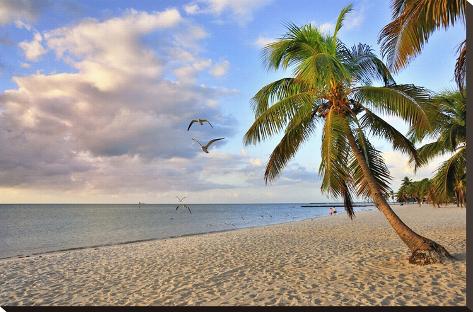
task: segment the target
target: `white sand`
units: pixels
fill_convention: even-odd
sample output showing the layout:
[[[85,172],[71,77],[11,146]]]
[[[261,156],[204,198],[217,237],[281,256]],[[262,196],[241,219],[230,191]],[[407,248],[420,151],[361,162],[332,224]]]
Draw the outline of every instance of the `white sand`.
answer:
[[[407,250],[378,211],[359,213],[353,222],[343,212],[336,216],[272,226],[164,240],[54,253],[26,258],[0,260],[0,305],[389,305],[465,305],[466,273],[466,216],[465,209],[457,208],[438,209],[413,205],[396,208],[402,219],[420,233],[440,243],[459,259],[451,263],[419,267],[407,263]]]

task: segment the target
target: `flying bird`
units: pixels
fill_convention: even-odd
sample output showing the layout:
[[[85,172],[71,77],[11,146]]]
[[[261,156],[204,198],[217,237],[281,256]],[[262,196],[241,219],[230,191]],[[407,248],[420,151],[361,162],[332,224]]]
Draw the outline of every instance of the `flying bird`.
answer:
[[[180,206],[187,208],[191,215],[192,213],[192,212],[190,208],[190,207],[184,204],[181,204],[176,207],[176,212],[178,209],[178,208],[182,207]]]
[[[200,145],[202,149],[205,153],[209,153],[208,149],[210,146],[212,144],[217,141],[225,139],[223,138],[219,138],[210,140],[206,145],[202,145],[199,141],[194,138],[191,138],[195,141]]]
[[[187,197],[185,196],[184,196],[181,198],[178,196],[175,197],[177,198],[179,203],[183,202],[183,200]]]
[[[202,119],[198,118],[200,119],[193,119],[190,123],[187,129],[187,131],[189,131],[191,127],[193,124],[193,123],[197,122],[201,125],[202,125],[206,122],[213,128],[212,124],[206,119]]]

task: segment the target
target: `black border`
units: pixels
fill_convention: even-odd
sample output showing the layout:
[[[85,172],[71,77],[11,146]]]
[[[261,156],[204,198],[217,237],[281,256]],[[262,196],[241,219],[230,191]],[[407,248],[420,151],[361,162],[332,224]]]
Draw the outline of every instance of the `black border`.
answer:
[[[151,306],[147,307],[119,306],[45,306],[4,306],[2,307],[6,312],[25,311],[38,311],[45,312],[50,311],[54,312],[65,311],[85,311],[89,312],[100,311],[187,311],[202,311],[213,310],[236,311],[259,311],[263,310],[280,311],[304,310],[311,311],[415,311],[473,311],[473,267],[469,266],[473,261],[472,243],[473,235],[473,207],[466,208],[467,239],[466,242],[466,306],[448,306],[444,307],[438,306],[361,306],[357,307],[343,306],[316,306],[312,307],[294,306],[287,306],[283,307],[273,306],[250,306],[246,307],[214,306]],[[470,96],[473,94],[473,88],[468,82],[473,85],[473,66],[470,61],[473,60],[473,5],[467,1],[466,6],[466,27],[467,49],[467,92],[467,110],[466,125],[473,124],[473,101]],[[467,185],[467,203],[473,203],[473,187],[471,181]],[[467,168],[473,168],[473,149],[467,149]],[[467,127],[467,145],[473,145],[473,138],[472,127]]]

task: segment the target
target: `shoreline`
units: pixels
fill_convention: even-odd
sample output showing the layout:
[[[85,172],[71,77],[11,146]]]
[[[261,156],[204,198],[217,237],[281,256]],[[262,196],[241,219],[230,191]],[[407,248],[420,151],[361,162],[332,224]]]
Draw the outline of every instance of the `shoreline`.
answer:
[[[110,246],[52,253],[42,256],[0,260],[0,305],[306,305],[324,306],[335,305],[362,305],[381,306],[404,305],[464,306],[466,289],[466,224],[464,208],[438,209],[427,206],[406,206],[393,208],[405,223],[418,233],[443,245],[457,260],[443,264],[418,266],[407,263],[408,250],[381,214],[377,210],[359,212],[353,221],[341,212],[334,216],[213,233]]]
[[[137,240],[112,243],[101,244],[89,246],[75,247],[55,250],[43,252],[39,252],[28,254],[22,255],[18,255],[6,257],[0,257],[0,262],[5,261],[21,259],[27,259],[29,258],[46,256],[52,254],[74,251],[84,250],[89,249],[97,249],[101,248],[141,243],[147,242],[162,241],[181,238],[186,237],[199,236],[229,232],[247,229],[263,228],[277,225],[294,223],[317,219],[317,220],[325,218],[334,217],[338,217],[345,214],[344,210],[343,212],[339,212],[336,216],[325,215],[321,216],[317,216],[300,220],[287,221],[278,223],[274,223],[270,224],[245,227],[227,229],[204,232],[185,234],[172,236],[161,238],[152,238]],[[357,214],[367,212],[371,212],[377,210],[375,208],[371,210],[364,210],[355,213]]]

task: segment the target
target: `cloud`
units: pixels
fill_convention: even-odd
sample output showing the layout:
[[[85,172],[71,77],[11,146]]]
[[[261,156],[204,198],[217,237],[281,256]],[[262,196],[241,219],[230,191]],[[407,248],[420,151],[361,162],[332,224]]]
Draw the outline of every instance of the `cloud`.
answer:
[[[226,74],[230,66],[230,62],[226,60],[225,60],[221,62],[217,64],[216,64],[211,68],[210,72],[213,76],[218,77],[220,77]]]
[[[313,21],[311,22],[310,22],[314,27],[318,28],[318,30],[322,33],[326,35],[332,34],[333,33],[335,28],[335,24],[333,23],[327,22],[319,24]]]
[[[187,13],[192,15],[197,14],[210,14],[219,17],[226,14],[235,21],[242,25],[252,20],[255,11],[269,4],[273,0],[198,0],[194,2],[184,5],[184,9]]]
[[[30,22],[35,21],[41,12],[50,4],[50,0],[2,0],[0,3],[0,25],[9,23],[17,21],[26,21]]]
[[[34,37],[31,42],[25,41],[19,43],[19,46],[23,51],[27,60],[31,61],[35,61],[39,59],[39,57],[40,57],[48,51],[43,47],[42,42],[43,39],[41,34],[38,32],[34,34]]]
[[[197,14],[199,12],[200,8],[198,4],[194,3],[192,4],[188,4],[184,5],[184,10],[187,14],[192,15]]]
[[[355,29],[360,27],[364,21],[365,17],[365,11],[366,5],[363,1],[359,9],[355,7],[354,10],[347,14],[345,19],[343,23],[342,32],[348,30]],[[310,22],[313,26],[318,28],[321,33],[328,35],[333,33],[335,29],[335,25],[336,21],[335,20],[331,22],[318,23],[314,21]]]
[[[265,47],[269,44],[275,41],[275,39],[262,36],[259,36],[255,41],[255,45],[260,48],[264,48]]]
[[[320,24],[318,27],[321,32],[327,34],[333,33],[335,28],[335,25],[331,23],[322,23],[324,24]]]
[[[346,18],[343,24],[343,28],[341,29],[349,30],[353,29],[358,28],[361,26],[364,21],[365,17],[365,9],[366,5],[363,1],[359,9],[356,8],[346,16]]]
[[[126,11],[123,15],[103,20],[85,19],[66,27],[62,27],[41,33],[35,38],[45,49],[72,68],[69,72],[40,73],[12,78],[16,87],[0,93],[0,144],[6,148],[0,149],[0,188],[11,201],[103,201],[172,201],[176,193],[189,192],[206,201],[250,200],[269,201],[289,199],[287,190],[297,186],[299,191],[291,193],[294,197],[304,190],[305,195],[315,187],[316,175],[310,170],[295,164],[289,165],[271,188],[265,186],[263,177],[265,163],[249,154],[233,154],[225,151],[227,143],[236,134],[237,122],[234,117],[222,112],[219,105],[223,98],[234,95],[236,90],[199,84],[197,78],[200,73],[211,71],[218,75],[225,74],[229,67],[229,61],[217,62],[202,55],[201,43],[207,36],[205,29],[185,19],[174,9],[157,12]],[[193,143],[192,136],[204,141],[217,135],[226,139],[212,146],[210,155],[203,153],[198,145]],[[197,117],[208,118],[215,128],[198,125],[186,132],[189,120]],[[42,58],[32,53],[29,59]]]
[[[234,134],[236,119],[222,113],[217,104],[221,98],[233,94],[234,90],[201,85],[180,77],[171,80],[168,74],[177,68],[192,66],[195,75],[210,68],[211,60],[199,55],[198,38],[188,36],[189,32],[200,34],[200,39],[205,37],[203,30],[183,19],[176,9],[152,13],[129,10],[124,15],[104,20],[86,19],[74,25],[58,28],[35,36],[35,40],[73,68],[73,72],[45,74],[39,73],[27,76],[12,77],[17,87],[0,93],[0,145],[9,147],[0,150],[0,187],[7,188],[71,190],[78,190],[92,194],[103,192],[151,192],[181,189],[202,190],[214,187],[228,187],[228,183],[214,183],[200,173],[205,168],[197,163],[203,154],[198,146],[193,145],[190,137],[209,138],[217,131],[219,135],[229,138]],[[196,127],[190,132],[185,131],[189,120],[198,117],[208,118],[216,128]],[[29,46],[23,45],[27,58],[32,60],[41,57]],[[153,45],[143,38],[152,34]],[[212,145],[212,152],[217,152],[221,144]],[[182,52],[177,59],[174,51]]]
[[[196,75],[203,70],[209,68],[213,62],[209,59],[195,59],[195,60],[173,70],[173,72],[176,78],[180,81],[184,83],[194,83],[197,79]]]
[[[24,29],[28,31],[32,31],[33,27],[29,24],[24,22],[25,21],[18,20],[17,19],[14,23],[17,28],[20,29]]]
[[[444,160],[448,159],[449,155],[440,156],[433,159],[425,166],[421,167],[414,171],[414,166],[409,163],[409,156],[398,151],[388,151],[381,153],[389,170],[391,174],[392,178],[391,188],[395,191],[400,187],[401,180],[406,176],[415,180],[420,180],[424,178],[431,178],[434,176],[437,169]]]

